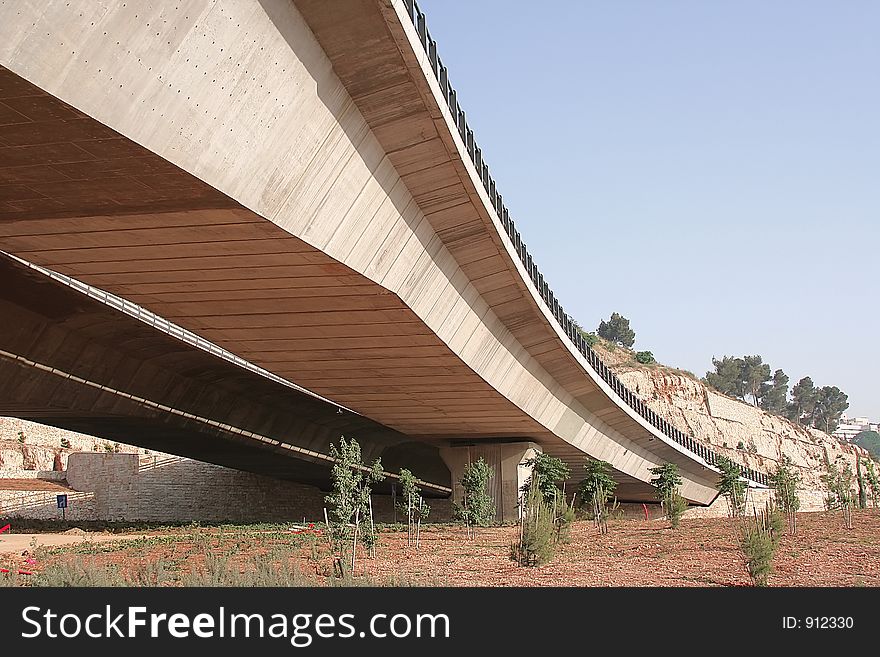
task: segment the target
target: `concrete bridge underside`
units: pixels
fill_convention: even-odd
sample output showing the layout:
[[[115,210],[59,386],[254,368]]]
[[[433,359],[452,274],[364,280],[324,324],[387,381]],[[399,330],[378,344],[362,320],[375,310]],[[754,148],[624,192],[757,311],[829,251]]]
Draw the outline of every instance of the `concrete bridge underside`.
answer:
[[[441,448],[459,441],[530,440],[571,463],[577,480],[584,454],[610,461],[617,471],[622,499],[652,499],[649,468],[667,461],[678,463],[685,480],[682,491],[694,503],[714,500],[716,476],[705,461],[665,437],[626,406],[587,364],[552,320],[499,224],[447,110],[440,104],[398,0],[215,2],[185,0],[168,4],[4,3],[0,13],[0,249],[122,296],[270,371],[352,409],[413,440]]]
[[[0,256],[0,416],[11,416],[260,474],[329,488],[329,445],[342,435],[357,439],[367,460],[381,457],[385,469],[395,473],[404,466],[430,485],[426,494],[447,496],[451,482],[449,472],[435,447],[419,442],[332,403],[247,370],[160,331],[139,320],[114,309],[5,256]]]

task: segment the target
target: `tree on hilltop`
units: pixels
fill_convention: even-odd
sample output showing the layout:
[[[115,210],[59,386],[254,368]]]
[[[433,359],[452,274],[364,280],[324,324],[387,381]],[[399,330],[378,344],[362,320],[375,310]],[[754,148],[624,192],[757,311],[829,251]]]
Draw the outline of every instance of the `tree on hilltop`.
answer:
[[[786,415],[791,421],[808,426],[812,424],[812,420],[813,414],[816,404],[818,393],[811,378],[807,376],[801,379],[791,390],[791,401],[788,405]]]
[[[770,366],[764,362],[760,355],[744,356],[743,359],[744,366],[743,371],[743,383],[747,394],[751,396],[753,405],[758,407],[763,388],[771,378],[771,373]]]
[[[752,405],[759,406],[762,396],[767,389],[771,378],[770,366],[764,362],[760,355],[746,356],[740,357],[725,356],[720,360],[713,357],[712,361],[715,371],[706,372],[704,380],[707,384],[724,394],[745,401],[750,397]]]
[[[629,320],[615,311],[611,316],[609,321],[601,321],[597,330],[597,334],[601,337],[609,341],[623,346],[628,348],[632,347],[635,341],[635,332],[631,329]]]
[[[782,369],[777,369],[774,374],[771,382],[765,382],[762,386],[760,394],[760,405],[762,409],[775,414],[782,415],[786,412],[788,404],[788,388],[789,378]]]
[[[713,357],[712,361],[715,371],[708,371],[704,378],[705,383],[723,394],[740,399],[744,399],[746,393],[744,379],[745,364],[743,359],[724,355],[721,361]]]
[[[848,396],[836,386],[824,386],[818,392],[812,417],[814,429],[815,428],[830,434],[837,430],[843,412],[849,407]]]

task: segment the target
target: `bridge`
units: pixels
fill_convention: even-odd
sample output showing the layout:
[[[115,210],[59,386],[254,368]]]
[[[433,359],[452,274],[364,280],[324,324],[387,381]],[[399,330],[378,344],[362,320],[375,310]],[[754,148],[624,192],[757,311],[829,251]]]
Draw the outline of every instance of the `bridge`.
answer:
[[[167,451],[228,464],[239,457],[217,456],[229,442],[247,467],[318,480],[336,426],[324,414],[340,410],[363,434],[370,454],[392,453],[440,491],[453,488],[464,462],[483,455],[494,468],[493,491],[503,518],[514,512],[522,458],[538,449],[566,460],[576,481],[585,455],[611,462],[622,501],[653,500],[650,467],[673,461],[683,476],[682,494],[694,504],[709,504],[717,495],[716,454],[660,417],[619,381],[590,348],[545,281],[504,203],[419,8],[409,0],[182,0],[171,3],[0,2],[0,4],[0,250],[21,259],[7,262],[9,280],[48,275],[20,261],[71,278],[40,281],[58,291],[14,312],[49,330],[57,299],[98,289],[212,346],[197,357],[214,359],[215,374],[200,379],[174,365],[181,348],[167,333],[156,338],[168,350],[136,350],[104,333],[102,347],[161,371],[163,376],[134,375],[118,389],[107,382],[114,372],[97,367],[82,379],[124,395],[136,386],[139,410],[96,411],[70,402],[64,412],[42,397],[18,398],[1,412],[56,419],[90,433],[137,425],[127,442],[160,440],[163,421],[177,427]],[[37,358],[22,351],[35,347],[10,338],[1,359],[27,380],[77,364],[53,346]],[[259,403],[230,419],[220,406],[199,401],[245,373],[266,388]],[[184,415],[168,421],[165,376],[177,376],[205,392],[176,398]],[[312,428],[280,426],[293,390],[311,409],[300,419]],[[752,485],[766,485],[766,475],[743,468]],[[64,329],[88,343],[82,321]],[[92,297],[87,314],[109,312]],[[108,326],[131,318],[107,318]],[[274,441],[273,450],[252,456]]]

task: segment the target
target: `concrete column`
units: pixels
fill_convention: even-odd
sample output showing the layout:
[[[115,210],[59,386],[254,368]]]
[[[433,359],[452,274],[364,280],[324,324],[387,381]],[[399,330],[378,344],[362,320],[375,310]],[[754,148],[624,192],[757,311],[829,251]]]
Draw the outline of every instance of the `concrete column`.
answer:
[[[440,449],[440,455],[451,472],[453,494],[452,499],[454,503],[460,503],[463,497],[463,491],[460,482],[465,466],[482,458],[489,465],[491,473],[487,488],[495,504],[497,522],[513,522],[519,520],[519,490],[531,473],[531,469],[520,464],[542,452],[540,446],[530,442],[517,442],[515,443],[482,443],[471,445],[446,447]]]

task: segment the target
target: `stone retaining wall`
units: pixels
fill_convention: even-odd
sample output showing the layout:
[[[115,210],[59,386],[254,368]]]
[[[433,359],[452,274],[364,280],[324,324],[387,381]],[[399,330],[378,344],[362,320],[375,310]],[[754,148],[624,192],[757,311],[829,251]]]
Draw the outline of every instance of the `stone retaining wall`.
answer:
[[[273,479],[188,459],[166,455],[148,455],[85,452],[71,454],[68,459],[67,484],[71,489],[66,517],[71,520],[182,522],[285,522],[318,521],[322,519],[325,493],[315,487]],[[0,491],[0,517],[16,518],[60,518],[54,491]],[[390,495],[375,495],[373,499],[375,520],[385,522],[395,520]],[[450,500],[431,500],[431,520],[447,520],[451,513]]]

